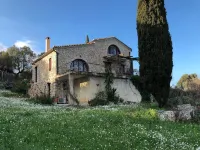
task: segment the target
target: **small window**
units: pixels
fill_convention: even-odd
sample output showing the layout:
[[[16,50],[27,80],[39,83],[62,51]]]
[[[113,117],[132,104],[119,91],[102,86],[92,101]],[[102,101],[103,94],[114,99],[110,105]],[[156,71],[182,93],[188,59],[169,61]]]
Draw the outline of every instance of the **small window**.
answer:
[[[114,45],[110,45],[112,46],[109,46],[108,50],[108,54],[115,55],[119,55],[120,53],[120,51],[118,47]]]
[[[51,71],[52,65],[52,61],[50,57],[49,59],[49,71]]]
[[[35,67],[35,82],[37,82],[37,67]]]

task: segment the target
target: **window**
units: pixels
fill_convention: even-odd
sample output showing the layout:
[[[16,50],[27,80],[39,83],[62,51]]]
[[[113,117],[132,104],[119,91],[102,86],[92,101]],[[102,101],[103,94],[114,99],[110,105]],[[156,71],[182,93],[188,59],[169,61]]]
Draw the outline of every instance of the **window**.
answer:
[[[114,45],[110,45],[112,46],[109,46],[108,50],[108,54],[115,55],[119,55],[120,53],[120,51],[118,47]]]
[[[37,67],[35,67],[35,82],[37,82]]]
[[[73,61],[70,66],[70,69],[74,71],[83,72],[88,72],[88,67],[87,63],[83,60],[79,59],[77,59]]]
[[[52,65],[52,61],[50,57],[49,59],[49,71],[51,71]]]

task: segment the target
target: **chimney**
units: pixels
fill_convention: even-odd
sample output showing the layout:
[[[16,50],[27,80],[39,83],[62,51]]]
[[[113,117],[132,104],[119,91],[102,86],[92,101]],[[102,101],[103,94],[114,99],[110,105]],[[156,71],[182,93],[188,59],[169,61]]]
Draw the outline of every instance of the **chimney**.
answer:
[[[46,41],[45,45],[46,43],[45,47],[46,45],[45,49],[45,51],[46,53],[49,49],[50,51],[50,37],[46,37],[46,38],[45,42]]]

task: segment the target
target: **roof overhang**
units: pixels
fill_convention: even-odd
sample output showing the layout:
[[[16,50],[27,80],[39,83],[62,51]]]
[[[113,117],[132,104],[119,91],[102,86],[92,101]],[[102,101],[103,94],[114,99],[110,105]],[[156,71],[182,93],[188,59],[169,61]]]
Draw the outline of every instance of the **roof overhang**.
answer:
[[[56,50],[52,49],[48,51],[41,56],[35,60],[33,61],[32,65],[33,65],[45,57],[51,53],[55,51],[56,53]]]

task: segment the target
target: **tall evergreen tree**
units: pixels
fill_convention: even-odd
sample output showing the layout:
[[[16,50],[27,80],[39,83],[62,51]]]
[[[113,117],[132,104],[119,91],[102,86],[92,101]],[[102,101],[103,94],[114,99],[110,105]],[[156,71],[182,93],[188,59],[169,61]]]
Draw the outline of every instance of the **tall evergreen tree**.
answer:
[[[86,43],[85,41],[86,44],[89,43],[89,36],[87,34],[86,39]]]
[[[158,103],[159,107],[163,107],[167,102],[169,96],[170,84],[172,77],[171,77],[173,65],[172,54],[173,56],[172,47],[172,43],[166,16],[166,11],[164,5],[164,0],[138,0],[137,21],[138,45],[139,52],[140,72],[141,79],[143,84],[144,88],[148,91],[154,96]]]

